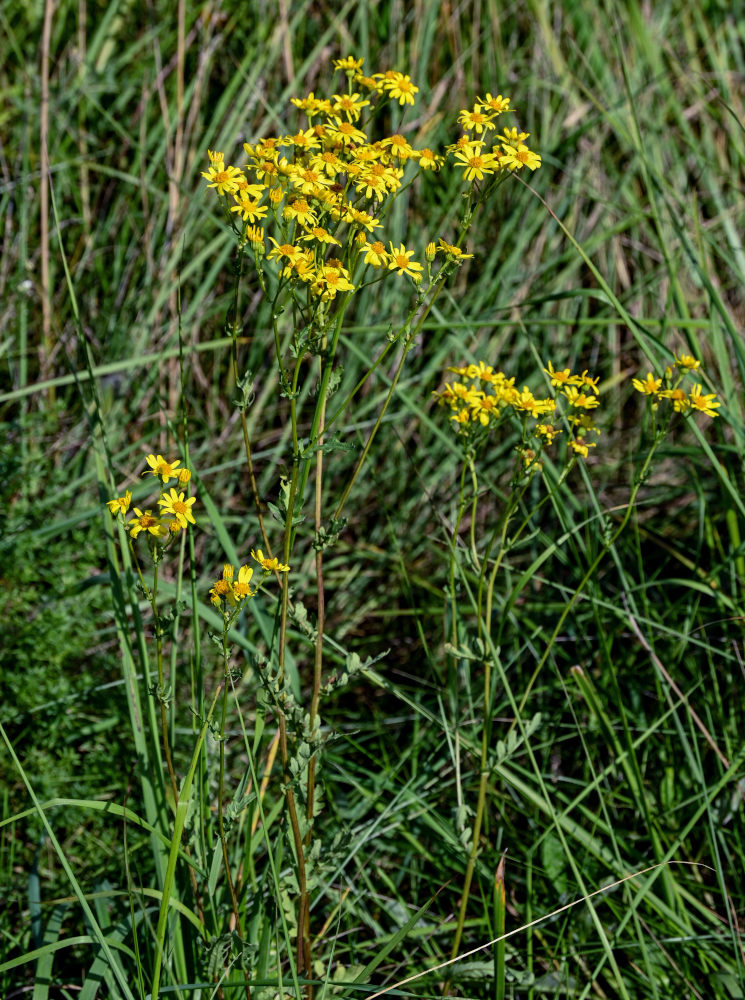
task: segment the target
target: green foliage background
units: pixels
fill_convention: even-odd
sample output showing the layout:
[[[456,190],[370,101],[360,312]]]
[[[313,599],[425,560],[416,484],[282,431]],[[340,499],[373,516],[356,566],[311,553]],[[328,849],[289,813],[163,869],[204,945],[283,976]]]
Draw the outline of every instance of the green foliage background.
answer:
[[[467,240],[474,258],[442,296],[412,357],[375,447],[375,460],[352,496],[349,525],[326,563],[330,635],[363,658],[390,650],[374,680],[362,680],[326,709],[342,738],[330,745],[326,767],[325,843],[343,829],[349,838],[313,920],[339,919],[339,932],[322,957],[349,968],[366,962],[434,892],[442,891],[427,916],[382,966],[389,982],[446,958],[465,860],[459,835],[475,781],[467,747],[478,711],[478,680],[445,676],[440,652],[447,527],[454,515],[458,455],[444,415],[429,402],[447,366],[480,358],[533,384],[545,361],[601,375],[608,431],[565,505],[547,507],[508,567],[507,591],[530,566],[530,580],[503,608],[508,686],[520,700],[561,611],[602,542],[598,511],[622,512],[638,451],[643,407],[629,381],[684,350],[700,358],[724,409],[700,438],[687,429],[668,440],[642,493],[638,514],[565,625],[523,711],[542,715],[529,758],[518,746],[494,777],[465,949],[492,938],[491,883],[501,852],[507,852],[508,929],[514,929],[612,881],[661,861],[675,863],[510,939],[507,981],[515,996],[744,996],[742,766],[743,415],[745,30],[729,4],[546,2],[271,2],[185,4],[181,46],[177,6],[156,2],[21,4],[0,7],[0,312],[0,529],[0,720],[49,815],[82,885],[117,922],[124,915],[121,823],[59,799],[136,801],[134,769],[106,572],[105,517],[92,443],[96,404],[104,416],[116,477],[124,485],[147,451],[169,452],[180,393],[178,330],[186,343],[192,461],[223,519],[197,533],[197,561],[204,594],[224,558],[223,529],[241,552],[258,543],[243,463],[224,330],[231,244],[200,176],[208,146],[240,159],[241,142],[291,127],[289,97],[332,88],[332,58],[361,55],[369,72],[390,67],[409,73],[422,92],[410,135],[433,148],[455,141],[457,112],[486,91],[509,95],[544,167],[501,192]],[[6,747],[0,751],[0,993],[8,998],[35,980],[34,963],[12,964],[35,947],[82,931],[65,876],[46,841]],[[287,416],[273,391],[267,308],[256,286],[245,311],[245,365],[257,374],[251,415],[261,496],[277,496]],[[444,171],[387,222],[390,234],[417,233],[419,257],[428,239],[453,237],[461,179]],[[345,331],[344,391],[374,358],[401,306],[387,286],[384,293],[359,297],[356,318]],[[493,971],[488,951],[451,971],[459,995],[488,995]],[[81,983],[92,959],[82,943],[56,953],[51,983]],[[359,445],[388,385],[383,371],[356,408],[349,441]],[[512,443],[495,440],[487,474],[498,491]],[[43,226],[40,177],[47,138],[53,199]],[[497,697],[495,732],[513,718],[507,695]],[[76,311],[92,358],[98,401],[88,378]],[[338,481],[344,482],[355,456],[333,455]],[[134,850],[135,878],[147,885],[150,867]]]

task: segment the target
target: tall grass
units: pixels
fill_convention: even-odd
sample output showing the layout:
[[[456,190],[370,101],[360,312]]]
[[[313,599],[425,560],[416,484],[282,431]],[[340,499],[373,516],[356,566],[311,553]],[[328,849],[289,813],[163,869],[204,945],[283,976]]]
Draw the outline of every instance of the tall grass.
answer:
[[[360,996],[435,969],[401,989],[423,995],[620,997],[743,996],[742,806],[743,352],[743,36],[737,17],[723,4],[494,4],[255,4],[90,6],[62,1],[55,8],[5,4],[0,12],[2,268],[2,621],[1,995],[146,997],[153,990],[233,996],[249,974],[252,995],[334,991]],[[227,150],[289,128],[287,98],[332,87],[331,60],[350,53],[409,74],[422,90],[410,141],[440,148],[455,139],[454,116],[487,90],[509,94],[544,164],[533,176],[500,189],[467,235],[470,260],[442,291],[412,348],[344,512],[349,520],[324,558],[326,675],[349,675],[323,701],[322,804],[308,889],[311,968],[298,963],[296,866],[281,786],[276,714],[257,656],[273,643],[275,589],[256,598],[229,634],[242,675],[228,677],[208,633],[222,626],[207,594],[224,561],[238,566],[261,540],[246,464],[227,316],[233,290],[231,240],[201,178],[207,148]],[[479,566],[468,557],[469,518],[456,533],[461,493],[459,442],[432,398],[448,367],[481,359],[538,388],[543,364],[601,375],[605,433],[562,491],[530,485],[521,509],[536,512],[499,567],[490,628],[479,632]],[[153,619],[103,502],[132,484],[147,452],[184,455],[184,426],[201,509],[199,532],[159,580],[159,611],[174,611],[161,652],[166,686],[158,694]],[[239,375],[252,370],[255,394],[246,415],[258,496],[277,505],[292,426],[273,379],[270,303],[249,280],[243,301]],[[674,352],[695,354],[724,407],[701,431],[688,421],[661,442],[622,532],[634,481],[651,444],[643,405],[630,380],[668,365]],[[388,282],[358,297],[339,335],[344,368],[330,408],[352,393],[406,313],[403,298]],[[357,449],[325,457],[323,510],[334,511],[395,378],[393,363],[377,367],[345,417],[344,441]],[[292,599],[306,605],[288,623],[287,680],[300,705],[310,696],[316,613],[312,546],[304,541],[293,558]],[[453,236],[463,185],[453,170],[429,178],[385,220],[387,233]],[[484,542],[508,493],[514,438],[490,441],[473,532]],[[221,773],[236,898],[230,896],[214,789]],[[161,703],[173,750],[176,792],[161,762]],[[207,722],[213,700],[229,692],[222,730]]]

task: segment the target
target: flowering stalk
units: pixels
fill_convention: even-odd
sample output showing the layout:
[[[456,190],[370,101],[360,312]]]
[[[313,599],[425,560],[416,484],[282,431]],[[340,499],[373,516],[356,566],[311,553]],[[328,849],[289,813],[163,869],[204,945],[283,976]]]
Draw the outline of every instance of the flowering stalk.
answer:
[[[281,503],[273,512],[283,523],[282,560],[290,563],[311,473],[315,472],[314,534],[317,611],[309,708],[311,733],[317,724],[322,687],[325,620],[323,549],[338,536],[343,508],[363,468],[401,377],[406,358],[447,278],[470,256],[461,249],[476,207],[516,170],[539,167],[541,159],[524,145],[528,134],[505,128],[495,141],[486,141],[498,117],[509,109],[509,99],[488,94],[458,118],[463,134],[447,151],[453,165],[464,172],[464,207],[455,243],[428,243],[424,266],[406,243],[383,239],[378,232],[394,201],[424,171],[439,171],[446,158],[428,149],[415,149],[401,132],[373,142],[367,136],[381,110],[399,105],[402,123],[419,90],[407,75],[392,71],[365,76],[361,61],[350,57],[335,62],[335,68],[346,75],[346,90],[329,97],[294,98],[291,102],[308,120],[292,134],[245,143],[246,167],[227,164],[223,153],[210,150],[204,178],[216,194],[237,244],[236,289],[229,326],[232,336],[234,378],[244,393],[241,418],[253,500],[261,517],[245,417],[250,394],[240,380],[237,353],[238,288],[244,254],[253,254],[259,285],[271,304],[273,343],[280,393],[287,401],[292,454],[291,472],[281,486]],[[338,379],[336,361],[345,314],[359,289],[388,280],[405,280],[414,300],[407,316],[360,381],[327,420],[327,400]],[[340,497],[329,527],[323,524],[324,453],[337,444],[326,436],[369,378],[398,343],[402,345],[389,390],[359,458]],[[302,971],[310,971],[309,901],[304,858],[313,837],[314,793],[317,777],[317,748],[310,755],[305,776],[305,836],[302,831],[291,777],[286,714],[278,704],[278,728],[287,807],[297,865],[299,938],[297,964]],[[283,686],[291,605],[288,577],[283,576],[279,608],[278,683]],[[318,386],[311,414],[300,413],[306,359],[319,356]],[[271,555],[267,534],[261,521],[262,538]],[[437,255],[442,266],[433,273],[432,265]],[[300,426],[309,428],[308,436],[301,441]],[[282,332],[289,316],[290,334]],[[264,225],[274,230],[267,238]]]
[[[479,649],[500,649],[503,621],[495,641],[491,639],[493,603],[496,578],[508,549],[514,545],[540,506],[559,490],[576,462],[587,457],[596,442],[589,437],[600,434],[592,415],[599,404],[597,380],[586,373],[572,374],[569,369],[556,370],[550,361],[545,371],[553,391],[551,398],[536,399],[527,387],[520,392],[512,379],[481,362],[452,370],[465,381],[449,383],[435,396],[452,411],[451,419],[465,450],[460,480],[459,505],[452,538],[450,572],[450,592],[452,623],[452,651],[458,655],[458,607],[455,596],[455,560],[457,538],[468,503],[465,488],[467,471],[470,475],[472,490],[469,541],[471,560],[478,573],[476,612]],[[650,373],[644,380],[633,379],[633,388],[649,398],[654,437],[645,461],[634,481],[624,517],[602,547],[560,616],[552,635],[522,697],[512,728],[516,725],[535,682],[566,619],[586,585],[627,524],[655,454],[675,414],[691,415],[694,411],[714,418],[719,404],[714,394],[704,394],[701,385],[694,385],[687,394],[681,385],[686,374],[699,368],[699,363],[685,354],[657,378]],[[485,444],[491,430],[506,423],[512,424],[520,439],[510,492],[482,557],[478,551],[476,533],[479,491],[476,457]],[[490,769],[491,709],[492,657],[483,656],[483,693],[484,715],[480,755],[479,783],[468,857],[451,955],[454,959],[460,947],[486,803]],[[507,528],[524,495],[531,477],[542,470],[541,455],[565,431],[567,435],[566,464],[553,488],[526,517],[508,542]],[[486,582],[486,575],[495,542],[498,549]],[[662,421],[658,421],[658,407],[670,403]],[[562,415],[565,428],[557,427],[556,418]]]

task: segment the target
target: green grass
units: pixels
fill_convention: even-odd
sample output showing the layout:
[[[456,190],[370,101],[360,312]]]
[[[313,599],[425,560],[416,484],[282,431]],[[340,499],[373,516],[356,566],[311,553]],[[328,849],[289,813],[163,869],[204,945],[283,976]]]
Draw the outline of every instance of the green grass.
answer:
[[[225,797],[245,938],[233,935],[215,805],[220,753],[212,733],[194,750],[223,669],[206,630],[220,626],[207,594],[224,561],[238,565],[261,540],[251,501],[225,318],[232,294],[231,241],[200,176],[209,146],[240,162],[240,143],[289,129],[288,97],[337,88],[330,60],[354,52],[370,71],[394,66],[421,86],[414,142],[440,149],[456,138],[456,114],[486,91],[508,94],[544,165],[523,184],[506,184],[478,217],[466,243],[475,256],[447,285],[412,348],[366,465],[343,510],[349,521],[325,556],[326,676],[372,658],[322,702],[321,793],[310,903],[317,987],[362,997],[450,960],[477,801],[483,715],[490,719],[485,809],[458,962],[401,988],[416,995],[539,997],[744,997],[742,655],[745,254],[743,28],[727,4],[498,3],[185,5],[183,40],[172,5],[78,5],[62,0],[44,37],[42,9],[7,3],[0,12],[0,209],[2,213],[0,443],[0,718],[7,741],[0,744],[0,996],[149,996],[163,938],[161,989],[209,983],[228,966],[223,996],[232,997],[249,967],[254,999],[303,988],[292,956],[297,890],[277,763],[255,831],[256,795],[277,726],[270,685],[253,657],[272,640],[274,597],[259,597],[232,636],[243,673],[227,706]],[[601,375],[604,433],[587,462],[540,508],[501,566],[486,645],[475,647],[477,572],[460,550],[456,592],[448,597],[451,529],[458,515],[460,456],[444,410],[431,405],[447,366],[483,359],[537,388],[545,362]],[[186,602],[164,660],[173,695],[167,706],[179,786],[195,762],[193,800],[180,853],[158,742],[159,709],[140,674],[154,667],[150,606],[132,590],[103,501],[133,484],[148,452],[176,455],[184,405],[202,515],[181,569],[163,566],[163,607]],[[650,444],[632,379],[686,351],[700,358],[723,414],[696,433],[688,423],[661,443],[626,528],[604,552]],[[260,496],[276,503],[282,475],[290,475],[288,404],[276,393],[269,306],[252,278],[245,283],[240,367],[254,372],[256,396],[247,414]],[[374,362],[407,303],[390,282],[358,295],[340,336],[343,371],[330,414]],[[452,168],[425,182],[386,219],[386,233],[416,245],[455,236],[461,181]],[[392,383],[391,359],[366,384],[336,430],[356,451],[326,455],[324,509],[332,512]],[[482,469],[478,533],[484,541],[508,490],[513,440],[494,440]],[[294,595],[316,620],[311,533],[301,530],[292,562]],[[286,672],[306,705],[314,650],[295,617]],[[48,71],[51,201],[42,227],[42,78]],[[493,879],[505,855],[505,960],[489,945],[502,924]],[[179,920],[160,906],[168,872]],[[547,494],[536,479],[522,502],[528,511]],[[198,920],[188,865],[193,864],[205,916]],[[137,730],[133,690],[154,727]],[[213,996],[210,984],[179,996]],[[483,661],[494,664],[485,695]],[[458,656],[443,648],[456,631]],[[282,529],[269,521],[278,553]]]

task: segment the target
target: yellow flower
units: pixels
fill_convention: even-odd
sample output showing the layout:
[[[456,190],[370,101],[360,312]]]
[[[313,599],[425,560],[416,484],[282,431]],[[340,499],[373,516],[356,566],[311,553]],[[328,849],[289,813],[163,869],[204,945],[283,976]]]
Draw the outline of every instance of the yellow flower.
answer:
[[[263,254],[265,248],[264,243],[264,231],[261,227],[249,226],[246,231],[246,236],[250,243],[253,251],[258,254]]]
[[[344,214],[344,221],[355,224],[363,228],[372,233],[373,229],[381,226],[380,222],[368,213],[363,211],[358,210],[350,206],[346,210]]]
[[[419,165],[423,170],[437,170],[442,164],[444,158],[440,155],[435,154],[430,148],[424,148],[418,152],[417,156]]]
[[[703,413],[706,416],[713,417],[717,416],[716,410],[721,404],[716,398],[716,394],[702,394],[702,386],[697,384],[693,386],[689,398],[691,408]]]
[[[354,291],[354,286],[349,280],[349,272],[344,268],[334,266],[330,261],[325,265],[321,267],[317,282],[312,289],[315,294],[319,294],[323,300],[333,299],[338,291]]]
[[[405,104],[413,105],[415,101],[414,95],[419,92],[419,88],[413,84],[408,75],[403,75],[399,73],[393,72],[382,81],[382,86],[393,100],[398,100],[401,107]]]
[[[371,244],[365,243],[363,249],[365,253],[364,263],[369,264],[376,268],[386,267],[388,263],[388,254],[382,241],[375,241]]]
[[[356,60],[352,55],[333,61],[333,66],[335,70],[342,70],[346,72],[356,72],[360,70],[364,61],[362,58]]]
[[[582,392],[574,386],[565,386],[564,395],[572,407],[580,409],[593,409],[599,405],[599,401],[597,397]]]
[[[556,429],[552,424],[538,424],[535,429],[536,436],[544,439],[547,445],[551,445],[556,436],[561,433],[561,429]]]
[[[232,592],[232,584],[234,569],[231,564],[225,564],[223,568],[222,576],[213,586],[209,592],[212,603],[219,606],[223,600],[228,600]]]
[[[243,176],[239,168],[229,165],[226,168],[220,160],[215,166],[211,166],[207,172],[202,172],[202,176],[209,180],[208,188],[216,188],[220,195],[225,195],[233,193],[238,190],[240,180]]]
[[[231,594],[235,602],[239,603],[245,599],[253,596],[255,592],[251,590],[250,583],[253,573],[253,569],[247,565],[242,565],[239,570],[237,580],[232,586]]]
[[[278,244],[274,238],[269,237],[270,241],[274,244],[274,249],[269,252],[267,260],[278,259],[283,257],[287,258],[293,264],[302,254],[301,249],[291,244]]]
[[[455,153],[456,165],[465,170],[464,176],[466,181],[481,180],[488,174],[492,174],[498,169],[500,162],[495,154],[483,152],[483,142],[469,142]]]
[[[282,140],[282,146],[291,145],[300,150],[309,150],[318,148],[321,144],[319,139],[314,129],[311,128],[297,133]]]
[[[471,112],[466,109],[462,110],[458,117],[458,121],[462,126],[465,131],[472,131],[479,135],[486,129],[492,129],[495,127],[491,119],[491,115],[484,113],[481,109],[481,105],[477,103]]]
[[[301,237],[302,241],[307,242],[315,240],[322,244],[332,244],[340,246],[343,245],[337,239],[324,228],[319,226],[315,226],[309,230],[305,236]]]
[[[692,357],[691,355],[683,354],[683,355],[675,357],[675,364],[679,367],[691,371],[696,370],[700,368],[701,362]]]
[[[499,165],[511,171],[527,166],[532,171],[541,166],[541,159],[540,155],[533,152],[523,142],[518,142],[516,146],[505,143],[501,145],[504,152],[499,158]]]
[[[391,259],[388,264],[389,270],[396,270],[401,274],[407,274],[416,280],[423,269],[422,265],[410,259],[413,255],[414,251],[407,251],[404,244],[396,249],[391,241],[390,246],[390,253]]]
[[[160,454],[156,456],[152,454],[145,457],[150,469],[152,475],[156,477],[160,476],[164,485],[172,478],[178,478],[179,472],[175,471],[180,464],[179,460],[168,462]]]
[[[364,132],[357,128],[349,122],[340,120],[327,126],[328,133],[336,140],[344,146],[354,143],[364,143],[368,140]]]
[[[331,102],[326,99],[316,99],[312,90],[306,98],[301,99],[297,98],[291,98],[290,102],[300,110],[304,111],[310,120],[314,116],[320,114],[328,114],[331,110]]]
[[[390,154],[402,161],[416,156],[415,152],[408,142],[405,137],[399,134],[393,135],[380,141],[380,148],[389,150]]]
[[[255,561],[259,563],[266,572],[289,572],[290,566],[279,563],[277,557],[270,558],[264,556],[262,549],[255,550],[251,549],[251,556]]]
[[[551,385],[555,387],[560,387],[566,385],[577,384],[578,380],[576,376],[573,376],[568,368],[561,371],[555,370],[551,361],[548,361],[548,368],[543,369],[550,379]]]
[[[439,248],[452,258],[459,260],[471,259],[474,255],[465,253],[461,248],[454,245],[450,245],[441,238],[439,240]]]
[[[587,458],[589,448],[596,447],[596,442],[588,442],[582,438],[577,438],[569,441],[569,447],[577,454],[583,457]]]
[[[362,98],[360,94],[355,93],[348,95],[333,95],[332,100],[334,102],[331,111],[332,114],[337,116],[341,113],[345,114],[350,121],[359,119],[363,108],[369,106],[370,102]]]
[[[488,108],[494,114],[500,114],[509,109],[510,98],[503,98],[501,94],[497,95],[496,97],[492,97],[491,93],[487,92],[485,98],[477,98],[478,104]]]
[[[662,379],[653,377],[652,373],[648,373],[644,380],[636,379],[631,380],[633,387],[639,392],[646,395],[657,395],[662,385]]]
[[[120,513],[126,514],[129,508],[132,494],[130,490],[125,492],[124,496],[106,502],[112,515],[115,516]]]
[[[140,532],[145,531],[157,538],[161,538],[168,534],[168,530],[165,524],[148,510],[143,513],[139,508],[135,507],[134,510],[136,517],[129,521],[127,526],[132,538],[136,538]]]
[[[230,212],[239,212],[244,222],[254,223],[262,219],[266,216],[267,210],[267,206],[261,206],[257,200],[253,199],[243,192],[237,192],[234,196],[237,204],[231,207]]]
[[[162,508],[161,513],[165,516],[170,516],[174,518],[182,528],[186,528],[188,523],[196,524],[191,508],[196,501],[195,497],[185,498],[185,492],[178,493],[174,488],[171,488],[169,494],[164,496],[158,501],[158,505]]]
[[[315,216],[308,202],[305,198],[296,198],[285,206],[283,212],[283,216],[288,219],[297,220],[302,225],[314,226],[316,222]]]

